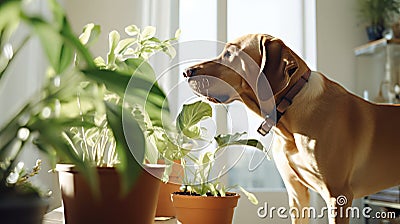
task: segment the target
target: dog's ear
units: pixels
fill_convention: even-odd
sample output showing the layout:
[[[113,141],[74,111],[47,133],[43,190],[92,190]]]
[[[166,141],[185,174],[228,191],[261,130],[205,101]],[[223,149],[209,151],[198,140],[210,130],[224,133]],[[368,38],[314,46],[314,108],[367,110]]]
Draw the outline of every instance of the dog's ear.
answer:
[[[274,95],[282,91],[289,83],[291,79],[298,71],[300,66],[299,62],[305,64],[298,56],[279,39],[273,37],[268,35],[262,35],[259,41],[261,59],[260,72],[264,74],[269,82],[272,89]],[[266,78],[260,77],[258,79],[264,79]]]

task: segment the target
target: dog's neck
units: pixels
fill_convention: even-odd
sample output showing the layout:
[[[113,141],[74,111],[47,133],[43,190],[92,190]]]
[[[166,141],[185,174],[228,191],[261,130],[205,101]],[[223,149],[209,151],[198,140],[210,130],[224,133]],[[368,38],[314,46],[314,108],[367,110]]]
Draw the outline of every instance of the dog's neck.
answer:
[[[264,121],[258,129],[259,133],[264,136],[269,133],[269,132],[274,125],[278,123],[279,120],[292,103],[294,98],[301,90],[308,81],[311,74],[311,70],[307,67],[301,76],[292,82],[281,92],[275,96],[276,108],[276,115],[274,110],[270,112],[264,113],[267,114]]]

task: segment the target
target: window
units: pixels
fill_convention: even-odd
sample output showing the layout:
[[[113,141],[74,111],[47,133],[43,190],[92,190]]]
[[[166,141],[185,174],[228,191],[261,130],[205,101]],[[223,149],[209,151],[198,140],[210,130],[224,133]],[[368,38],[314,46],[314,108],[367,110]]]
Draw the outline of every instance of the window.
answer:
[[[248,0],[245,4],[240,0],[231,0],[221,1],[205,0],[186,0],[179,3],[179,26],[182,30],[181,42],[204,40],[214,41],[225,36],[229,41],[248,33],[266,33],[280,38],[299,55],[311,58],[316,57],[306,53],[310,47],[305,40],[305,36],[314,34],[305,31],[307,27],[308,20],[303,17],[305,8],[303,4],[312,4],[310,0],[298,1],[284,0],[280,1],[274,0]],[[264,153],[254,150],[238,150],[232,149],[225,153],[225,164],[234,165],[228,173],[226,181],[252,189],[267,189],[284,188],[283,183],[277,170],[272,161],[266,159]],[[220,130],[227,130],[231,132],[247,132],[249,137],[260,139],[268,148],[272,140],[272,134],[263,137],[256,132],[263,119],[249,110],[240,102],[234,102],[226,107],[228,111],[224,112],[224,107],[219,106],[215,107],[218,116],[222,117],[226,116],[226,119],[216,119]],[[180,105],[183,99],[190,98],[191,90],[183,85],[179,95]],[[188,62],[182,61],[181,69],[199,61],[192,61]],[[215,56],[219,54],[218,47],[210,45],[209,51],[214,51]],[[201,61],[208,59],[198,57]],[[248,119],[243,119],[245,113]],[[183,54],[188,53],[183,50]]]

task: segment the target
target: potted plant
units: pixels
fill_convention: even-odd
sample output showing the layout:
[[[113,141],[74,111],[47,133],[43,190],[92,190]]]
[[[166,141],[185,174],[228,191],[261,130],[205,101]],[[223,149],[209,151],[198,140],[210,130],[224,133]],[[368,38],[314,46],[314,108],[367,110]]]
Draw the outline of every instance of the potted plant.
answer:
[[[48,207],[48,203],[45,199],[47,196],[37,187],[32,184],[28,179],[34,176],[39,172],[41,164],[41,160],[37,160],[36,165],[29,171],[24,168],[24,163],[20,162],[9,172],[8,177],[4,175],[10,167],[10,161],[6,161],[0,162],[0,174],[1,178],[0,189],[0,212],[1,222],[6,224],[19,223],[26,223],[28,224],[41,223],[44,215]],[[22,217],[21,214],[25,214]]]
[[[6,44],[9,50],[0,52],[0,80],[16,72],[13,68],[15,62],[14,58],[32,37],[38,37],[43,44],[43,49],[50,66],[45,84],[34,96],[26,101],[19,111],[7,120],[4,125],[0,127],[0,159],[2,166],[0,173],[0,199],[11,196],[11,192],[16,192],[17,186],[5,181],[13,173],[19,161],[19,156],[26,143],[32,142],[41,150],[47,154],[50,160],[54,163],[60,159],[71,163],[87,182],[91,190],[98,192],[102,191],[97,188],[99,181],[95,167],[82,153],[76,151],[67,140],[72,128],[87,128],[98,127],[94,119],[97,111],[106,115],[107,123],[115,139],[115,150],[118,154],[119,163],[115,166],[122,179],[121,186],[123,193],[130,192],[143,170],[140,161],[144,161],[145,141],[144,134],[137,120],[121,102],[99,100],[99,87],[111,92],[122,99],[126,97],[144,107],[156,124],[161,112],[169,112],[164,102],[165,96],[160,88],[144,74],[133,76],[131,70],[136,70],[144,63],[137,64],[138,61],[132,60],[129,69],[111,69],[99,67],[94,61],[87,46],[83,45],[71,30],[68,20],[61,6],[54,0],[47,0],[51,16],[47,17],[26,12],[26,2],[18,1],[1,1],[0,6],[0,49],[5,49]],[[21,22],[30,29],[15,46],[9,44],[14,37],[12,34]],[[77,106],[77,94],[80,99],[94,99],[88,104],[81,104],[82,108]],[[125,138],[123,126],[132,132],[133,138]],[[16,202],[19,206],[27,203],[29,197],[20,194],[24,203]],[[132,86],[131,91],[126,92],[126,88],[130,82],[142,84]],[[134,93],[145,91],[146,96]],[[128,146],[128,141],[136,147],[132,148]],[[36,220],[28,223],[41,223]],[[75,60],[77,66],[71,66]]]
[[[393,21],[400,12],[400,1],[396,0],[358,0],[359,14],[362,20],[364,20],[367,25],[366,30],[368,35],[368,39],[371,41],[379,39],[383,37],[383,33],[385,29],[389,28]]]
[[[89,162],[96,166],[99,179],[100,195],[91,194],[91,190],[79,173],[74,170],[74,166],[62,164],[56,165],[59,172],[66,221],[72,223],[86,223],[93,222],[100,223],[121,222],[134,223],[151,223],[154,219],[160,181],[165,167],[157,165],[157,151],[152,140],[152,136],[146,136],[145,141],[140,144],[147,147],[143,155],[134,155],[143,168],[134,186],[125,192],[121,192],[121,185],[115,167],[121,162],[118,158],[116,148],[118,144],[115,140],[107,121],[114,116],[114,112],[105,114],[98,111],[94,116],[96,126],[91,128],[79,127],[73,127],[65,134],[68,141],[75,150],[82,153]],[[157,51],[162,51],[173,57],[174,53],[170,43],[178,38],[178,34],[173,38],[162,41],[155,37],[155,28],[150,26],[141,30],[133,24],[125,28],[125,32],[129,37],[122,39],[118,31],[110,31],[109,36],[109,50],[106,61],[101,56],[94,59],[95,64],[105,71],[115,71],[130,74],[134,77],[141,77],[155,83],[155,74],[147,59]],[[140,131],[146,135],[146,131],[161,124],[161,116],[157,113],[148,113],[147,107],[155,107],[144,100],[125,98],[125,99],[111,91],[105,86],[92,83],[86,84],[86,89],[92,90],[88,86],[93,85],[99,94],[98,101],[94,98],[86,99],[79,96],[77,98],[80,113],[84,113],[104,101],[123,105],[125,116],[130,116],[137,121]],[[89,23],[80,37],[81,43],[88,45],[100,31],[100,27]],[[129,123],[124,126],[127,130],[134,130]],[[137,133],[127,133],[134,138]],[[162,101],[165,97],[161,91]]]
[[[6,119],[0,127],[0,214],[2,223],[20,223],[35,224],[42,223],[43,216],[49,206],[38,189],[30,183],[29,178],[37,173],[40,167],[39,161],[31,172],[23,168],[24,163],[20,161],[19,156],[29,143],[34,143],[42,150],[48,154],[51,160],[55,160],[58,155],[75,162],[80,169],[86,170],[85,174],[91,182],[91,171],[86,169],[86,164],[74,155],[71,150],[64,148],[68,145],[60,137],[66,123],[73,123],[74,119],[61,116],[57,120],[50,108],[54,108],[54,99],[68,99],[68,94],[57,93],[49,80],[40,91],[31,98],[26,100],[18,112]],[[1,1],[0,6],[0,49],[8,49],[0,52],[0,83],[3,87],[4,77],[15,75],[15,66],[23,66],[23,64],[15,64],[15,58],[31,39],[36,36],[59,33],[52,21],[46,21],[37,16],[27,14],[24,9],[28,8],[29,4],[22,5],[22,1]],[[60,40],[59,35],[47,44],[53,48],[54,52],[47,52],[51,62],[51,69],[62,74],[65,64],[68,60],[68,51],[59,51],[64,46],[65,42]],[[23,35],[20,42],[13,42],[15,31],[21,23],[32,29]],[[54,57],[52,61],[49,54],[57,51],[60,57]]]
[[[176,132],[162,134],[158,142],[164,147],[159,147],[161,155],[165,158],[171,161],[179,159],[184,170],[183,174],[181,191],[175,192],[171,195],[178,221],[185,223],[231,223],[234,209],[239,199],[239,195],[230,191],[236,188],[242,191],[248,198],[253,203],[257,204],[258,202],[254,195],[248,192],[240,186],[227,187],[219,180],[222,170],[216,179],[211,179],[210,173],[211,173],[216,156],[223,148],[234,145],[250,146],[263,150],[263,146],[258,140],[252,139],[240,139],[245,133],[228,134],[215,136],[212,141],[217,143],[215,150],[203,152],[199,154],[197,150],[193,150],[193,146],[202,142],[209,142],[204,137],[205,128],[200,126],[200,121],[212,117],[212,110],[210,104],[199,101],[191,104],[184,105],[177,118],[176,125]]]

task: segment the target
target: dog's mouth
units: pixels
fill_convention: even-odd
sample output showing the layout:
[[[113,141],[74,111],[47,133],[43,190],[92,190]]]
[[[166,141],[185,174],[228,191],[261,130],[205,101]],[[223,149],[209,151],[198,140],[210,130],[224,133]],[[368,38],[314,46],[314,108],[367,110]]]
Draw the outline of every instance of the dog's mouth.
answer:
[[[221,103],[221,101],[220,101],[216,98],[208,96],[206,96],[207,100],[214,103]]]
[[[190,86],[197,95],[205,97],[208,101],[215,103],[221,103],[226,102],[229,98],[229,96],[225,95],[215,95],[211,93],[210,86],[210,80],[206,77],[190,77],[188,80]]]

